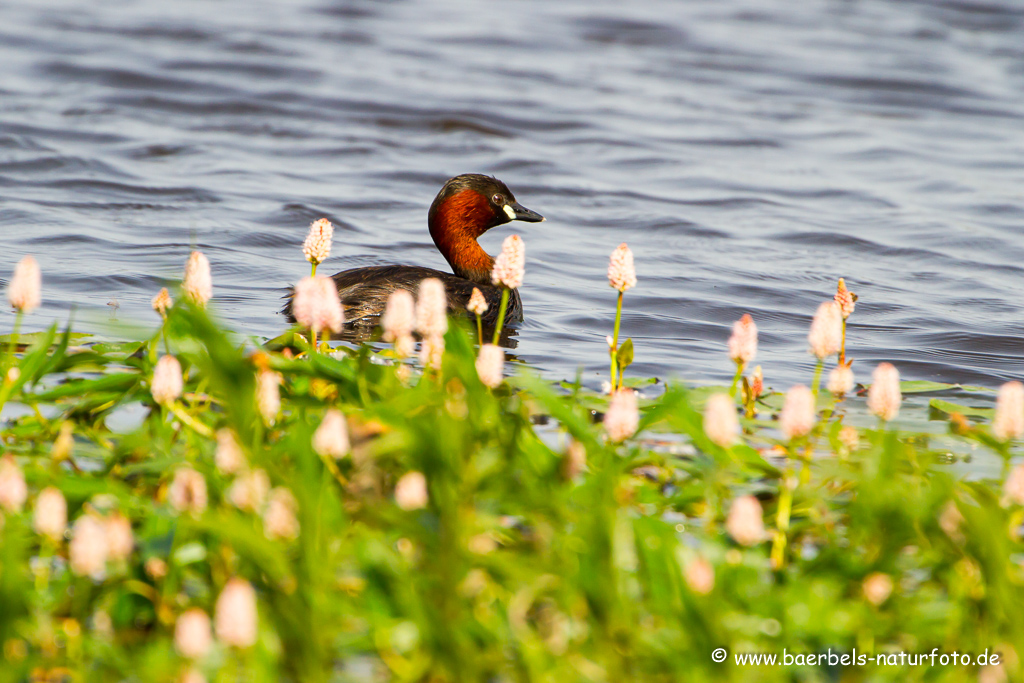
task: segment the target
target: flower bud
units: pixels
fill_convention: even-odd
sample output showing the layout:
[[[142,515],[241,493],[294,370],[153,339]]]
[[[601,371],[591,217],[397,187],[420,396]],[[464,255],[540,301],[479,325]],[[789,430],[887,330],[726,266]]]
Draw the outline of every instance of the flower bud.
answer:
[[[639,421],[638,399],[633,389],[620,389],[613,394],[607,411],[603,419],[603,424],[610,440],[616,443],[624,441],[636,433]]]
[[[608,270],[609,285],[621,293],[636,286],[637,282],[633,254],[626,243],[621,243],[611,254]]]
[[[205,306],[212,297],[212,279],[210,265],[206,256],[201,252],[193,250],[186,265],[182,288],[185,296],[199,306]]]
[[[171,355],[165,355],[160,358],[154,370],[151,386],[151,394],[157,403],[163,405],[169,405],[182,395],[184,386],[182,368],[177,359]]]
[[[827,301],[820,305],[813,319],[808,338],[812,352],[818,359],[823,359],[840,351],[842,344],[842,316],[838,305],[833,301]]]
[[[510,235],[504,240],[501,252],[495,261],[491,276],[492,283],[496,286],[500,285],[510,289],[517,289],[523,282],[525,267],[525,246],[523,240],[517,235]]]
[[[726,523],[726,528],[731,537],[740,545],[751,546],[761,542],[766,535],[763,519],[763,512],[761,504],[754,496],[746,495],[735,499],[730,507]]]
[[[728,448],[734,444],[739,432],[739,425],[736,412],[736,407],[732,399],[728,394],[720,393],[711,396],[706,403],[703,420],[704,432],[712,442],[723,448]]]
[[[63,494],[56,487],[49,487],[41,491],[36,501],[34,520],[34,529],[41,535],[46,536],[55,541],[62,540],[67,524],[67,505]]]
[[[401,477],[395,486],[395,501],[399,508],[407,511],[425,508],[429,501],[429,497],[426,478],[421,472],[411,471]]]
[[[296,320],[301,326],[317,334],[324,330],[329,330],[336,333],[341,331],[345,318],[337,287],[331,278],[322,276],[305,277],[296,284],[292,305],[292,310]]]
[[[191,608],[180,615],[176,621],[174,638],[175,648],[183,657],[194,660],[201,659],[207,655],[213,645],[210,619],[206,612],[199,608]]]
[[[787,439],[791,440],[808,435],[813,428],[816,420],[816,409],[814,397],[810,389],[802,385],[798,385],[793,387],[787,392],[782,410],[779,415],[779,428]]]
[[[322,218],[315,221],[310,225],[309,232],[303,244],[303,252],[306,260],[315,265],[322,263],[329,257],[331,250],[334,228],[327,218]]]
[[[323,457],[340,458],[349,453],[350,445],[347,425],[345,416],[337,409],[329,409],[325,415],[320,425],[315,432],[312,441],[313,449],[319,455]]]
[[[758,340],[758,333],[757,328],[750,314],[745,314],[735,323],[728,343],[730,358],[738,364],[745,364],[751,362],[756,357]]]
[[[495,388],[503,382],[504,349],[493,344],[483,344],[480,348],[478,357],[476,361],[476,369],[481,382],[489,388]]]
[[[476,315],[483,315],[487,310],[489,306],[482,293],[477,287],[474,287],[469,301],[467,307],[468,311]]]
[[[995,417],[992,426],[993,435],[999,440],[1004,441],[1020,438],[1024,433],[1024,384],[1013,380],[1002,385],[997,396]]]
[[[215,610],[215,631],[218,639],[230,646],[241,648],[251,647],[256,642],[258,622],[256,596],[254,589],[249,582],[236,577],[228,581],[217,600]]]
[[[888,363],[880,363],[873,373],[873,381],[868,391],[867,406],[872,413],[886,421],[891,421],[897,417],[902,399],[900,387],[899,373],[895,367]]]
[[[443,283],[435,278],[427,278],[420,283],[416,305],[416,330],[424,337],[436,336],[442,338],[448,329],[447,310],[447,300]]]
[[[41,305],[41,271],[35,258],[30,255],[22,258],[16,266],[8,288],[8,298],[10,305],[22,313],[29,313]]]

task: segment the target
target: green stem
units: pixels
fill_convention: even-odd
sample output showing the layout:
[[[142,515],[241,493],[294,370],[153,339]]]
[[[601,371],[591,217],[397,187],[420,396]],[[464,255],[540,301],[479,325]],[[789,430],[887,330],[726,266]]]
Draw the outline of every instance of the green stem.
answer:
[[[318,263],[314,261],[315,262],[311,262],[311,277],[315,277],[316,270],[318,265]]]
[[[508,302],[510,289],[506,288],[503,288],[499,312],[493,336],[493,344],[497,345],[499,343],[500,335],[503,325]]]
[[[198,421],[190,415],[175,401],[167,405],[168,410],[172,413],[185,424],[199,434],[207,438],[213,438],[214,434],[212,430],[204,424]]]
[[[5,405],[11,394],[16,383],[8,378],[8,372],[10,368],[16,367],[17,363],[16,352],[23,312],[19,309],[17,313],[15,322],[7,352],[4,358],[4,362],[0,366],[2,370],[2,376],[0,376],[0,410]]]
[[[623,294],[621,290],[618,294],[616,314],[613,333],[613,342],[609,350],[610,357],[611,361],[610,374],[611,393],[615,393],[617,380],[617,362],[618,338],[620,329]],[[622,378],[619,378],[620,383]]]
[[[842,320],[842,327],[841,348],[839,354],[839,363],[844,365],[845,359],[845,350],[846,328],[846,320],[844,317]]]
[[[791,474],[788,468],[783,474],[782,485],[776,521],[777,530],[774,539],[771,555],[772,567],[777,570],[782,568],[784,564],[788,530],[790,522],[793,494],[788,482]]]
[[[745,365],[743,361],[736,361],[737,370],[732,381],[729,393],[730,397],[735,398],[737,387],[742,375]]]
[[[482,320],[481,316],[478,312],[476,315],[476,320],[478,335],[478,344],[483,345],[482,328]]]
[[[312,329],[310,330],[311,342],[311,353],[318,353],[317,346],[317,333]]]
[[[820,383],[823,367],[824,359],[818,358],[812,381],[812,394],[816,401],[818,396]]]

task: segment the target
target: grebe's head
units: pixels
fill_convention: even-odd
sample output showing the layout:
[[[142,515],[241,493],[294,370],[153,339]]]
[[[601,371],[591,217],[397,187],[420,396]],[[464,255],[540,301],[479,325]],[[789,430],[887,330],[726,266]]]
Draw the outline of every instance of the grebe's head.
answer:
[[[512,193],[504,183],[496,178],[479,174],[463,174],[448,180],[435,198],[429,210],[428,221],[432,235],[436,243],[443,232],[462,231],[475,239],[491,228],[516,220],[528,222],[540,222],[545,220],[543,216],[519,204]]]

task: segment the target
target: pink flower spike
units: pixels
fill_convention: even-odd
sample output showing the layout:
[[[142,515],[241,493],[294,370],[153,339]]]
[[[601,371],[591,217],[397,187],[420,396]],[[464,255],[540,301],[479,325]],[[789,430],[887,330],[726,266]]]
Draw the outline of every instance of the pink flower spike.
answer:
[[[484,344],[480,348],[478,357],[476,361],[476,369],[481,382],[486,386],[493,389],[500,385],[503,379],[503,368],[505,359],[504,349],[493,344]]]
[[[215,465],[222,474],[235,474],[245,467],[246,459],[241,447],[233,430],[227,427],[219,429],[216,433],[217,446],[215,452]]]
[[[611,254],[608,270],[609,285],[621,293],[636,286],[637,281],[632,252],[626,243],[622,243]]]
[[[839,395],[843,395],[848,393],[854,388],[854,376],[851,366],[844,364],[836,366],[830,373],[828,379],[827,388],[832,394]]]
[[[390,342],[394,342],[403,337],[411,335],[415,328],[416,321],[414,300],[411,293],[403,289],[397,289],[389,296],[384,312],[381,317],[380,321],[383,332],[383,340]]]
[[[766,535],[763,519],[763,509],[757,498],[751,495],[746,495],[735,499],[730,507],[726,523],[726,528],[730,536],[738,543],[744,546],[752,546],[764,540]]]
[[[757,327],[749,313],[744,315],[733,325],[732,334],[728,342],[730,358],[738,364],[745,364],[753,361],[757,354],[758,334]]]
[[[331,250],[334,228],[328,219],[322,218],[310,224],[309,231],[303,245],[303,252],[306,260],[315,265],[322,263],[329,257]]]
[[[429,496],[426,478],[421,472],[411,471],[401,477],[396,484],[395,491],[395,501],[399,508],[407,511],[425,508],[429,501]]]
[[[634,435],[637,431],[639,420],[638,400],[636,394],[632,389],[625,388],[619,390],[613,394],[607,411],[604,416],[603,424],[610,440],[617,443],[625,440]]]
[[[8,299],[10,304],[21,313],[29,313],[41,305],[41,272],[36,260],[33,256],[29,255],[22,258],[16,266],[8,288]]]
[[[846,287],[845,280],[841,277],[838,281],[837,293],[834,296],[835,303],[839,306],[843,320],[848,319],[854,311],[857,298],[856,294],[850,291]]]
[[[684,572],[684,577],[687,584],[691,590],[700,595],[705,595],[709,593],[713,590],[715,582],[715,574],[713,566],[708,560],[702,557],[698,557],[686,564]]]
[[[802,385],[798,385],[791,388],[786,394],[783,407],[779,415],[779,428],[789,441],[809,434],[815,424],[816,416],[815,399],[810,389]]]
[[[0,458],[0,508],[9,513],[17,513],[21,511],[27,499],[27,485],[22,471],[12,455],[8,454]]]
[[[174,643],[177,650],[183,657],[194,660],[204,658],[213,645],[210,619],[206,612],[198,608],[191,608],[180,615],[176,621]]]
[[[1003,488],[1004,495],[1007,501],[1016,505],[1024,506],[1024,465],[1018,464],[1010,473],[1007,477],[1004,483]]]
[[[329,409],[314,434],[312,442],[314,451],[322,457],[341,458],[348,454],[350,446],[347,423],[344,415],[338,409]]]
[[[435,370],[440,371],[442,367],[445,348],[445,340],[443,336],[427,336],[422,342],[420,352],[420,362],[423,367]]]
[[[172,481],[168,490],[167,499],[172,508],[178,512],[188,512],[197,517],[206,509],[208,500],[206,482],[202,474],[187,465],[176,470]]]
[[[271,488],[269,477],[263,469],[256,469],[249,472],[244,472],[237,477],[227,491],[225,497],[231,504],[243,511],[256,512],[261,509]]]
[[[273,426],[281,409],[280,388],[283,378],[281,374],[268,369],[261,369],[256,376],[256,401],[258,410],[266,426]]]
[[[1017,381],[1011,381],[1002,385],[997,396],[996,411],[992,426],[993,435],[999,440],[1004,441],[1020,438],[1024,433],[1024,384]]]
[[[183,394],[183,377],[181,365],[173,355],[164,355],[158,362],[155,368],[151,382],[151,394],[157,403],[163,405],[169,405]]]
[[[317,334],[324,330],[340,332],[344,323],[344,314],[337,288],[331,278],[322,276],[304,278],[296,284],[293,302],[293,312],[299,324]]]
[[[729,395],[724,393],[719,393],[711,396],[708,400],[704,410],[703,424],[705,433],[712,442],[723,448],[728,448],[734,444],[739,433],[739,426],[735,403]]]
[[[242,648],[252,647],[257,639],[258,616],[255,590],[249,582],[236,577],[229,580],[216,601],[215,614],[215,631],[218,639],[227,645]]]
[[[300,530],[300,524],[297,518],[298,503],[291,491],[284,487],[276,487],[271,491],[266,511],[263,518],[265,536],[271,539],[293,540],[299,536]]]
[[[166,287],[160,290],[156,296],[151,300],[151,304],[154,310],[162,316],[166,316],[167,311],[172,307],[173,301]]]
[[[511,235],[504,240],[501,252],[495,261],[491,275],[492,283],[496,286],[500,285],[510,289],[517,289],[523,282],[525,267],[525,246],[523,240],[517,235]]]
[[[96,580],[104,578],[109,549],[104,523],[91,514],[86,514],[78,518],[72,528],[71,539],[69,546],[69,563],[72,573],[79,576],[88,576]]]
[[[428,278],[420,282],[416,306],[416,330],[424,337],[443,337],[448,328],[447,311],[447,299],[443,283],[435,278]]]
[[[134,537],[130,520],[119,512],[111,515],[105,520],[104,531],[108,548],[109,559],[115,562],[122,562],[128,559],[134,549]]]
[[[476,315],[482,315],[487,311],[489,307],[480,290],[475,286],[467,306],[468,311]]]
[[[759,365],[754,368],[749,384],[750,388],[751,400],[756,400],[763,392],[764,385],[763,382],[763,374],[761,366]]]
[[[827,301],[820,305],[813,319],[808,338],[812,353],[821,360],[840,351],[842,343],[842,316],[838,305],[833,301]]]
[[[897,417],[902,399],[900,387],[899,373],[895,367],[889,363],[880,363],[873,373],[873,381],[868,391],[867,406],[869,410],[884,421],[891,421]]]
[[[186,265],[182,288],[185,296],[199,306],[205,306],[212,297],[212,276],[209,261],[203,253],[193,250]]]
[[[59,489],[51,486],[40,492],[36,502],[33,524],[36,532],[55,541],[60,541],[63,537],[67,523],[67,506],[65,498]]]
[[[863,593],[868,602],[875,606],[879,606],[887,600],[893,591],[894,583],[892,579],[889,575],[879,572],[875,572],[867,577],[862,584]]]

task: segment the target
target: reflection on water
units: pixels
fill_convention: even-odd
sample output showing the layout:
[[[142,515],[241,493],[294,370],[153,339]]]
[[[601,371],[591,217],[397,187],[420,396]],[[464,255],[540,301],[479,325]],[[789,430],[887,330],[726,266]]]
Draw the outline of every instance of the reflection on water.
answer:
[[[512,229],[526,239],[528,268],[517,354],[553,378],[572,377],[583,364],[585,381],[595,387],[606,365],[615,294],[603,279],[608,255],[623,240],[635,251],[641,284],[627,294],[623,330],[638,346],[633,373],[726,382],[732,371],[724,350],[730,324],[751,311],[760,328],[766,383],[782,387],[811,376],[805,337],[811,314],[843,275],[861,298],[851,323],[851,352],[862,380],[878,360],[893,360],[905,377],[989,384],[1022,375],[1024,177],[1024,9],[1018,3],[945,0],[787,3],[780,0],[628,3],[523,0],[493,12],[465,12],[461,2],[323,0],[89,4],[11,0],[0,5],[0,272],[5,277],[21,254],[35,252],[44,270],[47,304],[31,321],[37,326],[76,307],[79,328],[104,331],[115,299],[121,320],[148,319],[150,298],[166,280],[178,277],[191,247],[202,248],[214,264],[216,312],[246,332],[273,338],[285,325],[277,312],[282,291],[306,272],[300,248],[309,221],[327,215],[339,228],[328,270],[392,262],[447,268],[426,234],[426,209],[445,178],[470,170],[496,174],[548,222],[495,229],[482,242],[492,253]]]

